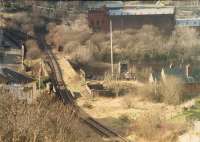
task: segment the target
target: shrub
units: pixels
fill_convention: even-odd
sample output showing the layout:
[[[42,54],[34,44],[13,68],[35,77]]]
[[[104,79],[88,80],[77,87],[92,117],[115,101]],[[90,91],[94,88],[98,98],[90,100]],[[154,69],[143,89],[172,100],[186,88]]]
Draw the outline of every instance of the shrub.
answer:
[[[119,119],[121,121],[124,123],[129,123],[130,121],[130,119],[128,115],[124,114],[120,116]]]
[[[136,70],[136,75],[139,79],[143,81],[147,81],[149,79],[149,75],[152,71],[152,68],[142,68],[144,69]]]
[[[83,47],[76,48],[74,52],[71,53],[72,60],[74,60],[80,63],[87,63],[91,61],[92,61],[93,57],[93,53],[88,48],[81,46]]]
[[[150,140],[154,139],[159,132],[161,127],[162,122],[163,124],[164,119],[161,115],[160,111],[154,111],[150,112],[141,114],[141,116],[136,119],[135,124],[136,129],[135,131],[137,135],[149,140]]]
[[[125,107],[129,109],[134,107],[134,102],[131,95],[126,95],[128,96],[125,96],[123,101],[124,103],[123,104]]]
[[[144,99],[152,101],[159,102],[161,101],[161,97],[156,85],[154,84],[145,84],[144,86],[140,87],[137,88],[137,94],[139,95]]]
[[[167,76],[165,81],[164,82],[160,82],[160,86],[159,90],[161,95],[162,95],[163,102],[170,104],[171,104],[175,105],[180,104],[183,99],[183,84],[182,80],[176,77],[172,76]]]
[[[86,101],[83,105],[83,107],[90,109],[94,108],[92,107],[94,106],[90,103],[92,102]]]
[[[153,110],[155,111],[146,112],[137,117],[134,123],[135,123],[135,132],[137,136],[141,137],[146,140],[144,141],[162,142],[176,142],[178,138],[178,136],[182,134],[186,131],[188,127],[187,124],[183,123],[177,123],[167,122],[165,118],[163,112],[162,114],[161,110]]]
[[[27,48],[26,57],[32,59],[36,59],[40,57],[41,56],[41,52],[36,41],[34,40],[29,40],[25,42],[26,50]]]
[[[141,96],[145,99],[152,101],[159,102],[163,102],[167,104],[177,105],[181,103],[183,100],[183,84],[182,80],[176,77],[172,76],[166,76],[166,80],[164,81],[157,81],[157,83],[149,84],[145,84],[144,86],[140,87],[137,88],[137,94]]]
[[[115,80],[106,80],[106,82],[104,83],[108,89],[109,89],[114,93],[116,97],[123,95],[126,95],[124,94],[128,93],[128,88],[121,83],[119,82],[121,81]]]

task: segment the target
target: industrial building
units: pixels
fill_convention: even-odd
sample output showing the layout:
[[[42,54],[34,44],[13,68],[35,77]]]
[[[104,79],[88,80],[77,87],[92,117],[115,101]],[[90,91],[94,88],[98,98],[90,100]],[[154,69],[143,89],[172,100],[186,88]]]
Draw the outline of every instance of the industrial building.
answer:
[[[173,7],[159,7],[151,8],[153,7],[147,8],[125,8],[127,7],[119,8],[114,8],[112,5],[112,8],[105,6],[104,6],[100,8],[92,9],[88,10],[88,19],[89,27],[90,27],[95,31],[102,31],[107,32],[109,31],[109,27],[110,19],[112,22],[113,30],[122,30],[130,28],[140,28],[144,25],[153,25],[164,31],[172,31],[176,23],[175,20],[175,8]]]

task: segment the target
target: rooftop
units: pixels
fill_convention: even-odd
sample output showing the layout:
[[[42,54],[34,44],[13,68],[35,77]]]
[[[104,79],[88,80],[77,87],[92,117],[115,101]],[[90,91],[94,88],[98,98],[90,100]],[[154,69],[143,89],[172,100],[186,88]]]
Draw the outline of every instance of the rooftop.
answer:
[[[33,80],[32,78],[28,77],[27,76],[20,73],[16,72],[13,70],[6,68],[0,68],[0,79],[2,79],[4,80],[0,82],[2,83],[5,82],[3,83],[16,84],[23,84],[32,82]]]
[[[147,8],[131,9],[110,9],[109,11],[109,15],[113,16],[118,15],[160,15],[169,14],[173,14],[175,13],[175,9],[174,7],[168,8],[158,7],[160,8]]]
[[[186,82],[184,83],[191,83],[200,82],[200,75],[199,71],[200,73],[200,68],[196,67],[197,68],[193,68],[191,74],[188,76],[190,77],[186,77],[185,71],[185,67],[176,67],[172,68],[166,68],[165,71],[166,74],[175,76],[180,78],[184,81]]]
[[[89,9],[93,9],[102,8],[100,7],[105,6],[110,9],[116,9],[124,7],[123,6],[123,2],[121,1],[89,1],[91,2],[87,3]]]
[[[179,26],[192,26],[193,27],[198,26],[199,28],[200,24],[200,18],[186,18],[182,19],[178,18],[180,19],[176,19],[176,25]]]

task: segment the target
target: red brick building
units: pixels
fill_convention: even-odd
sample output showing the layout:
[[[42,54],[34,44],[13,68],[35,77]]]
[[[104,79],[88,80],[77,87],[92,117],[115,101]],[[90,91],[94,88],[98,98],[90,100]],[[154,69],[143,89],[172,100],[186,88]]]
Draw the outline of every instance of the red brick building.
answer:
[[[92,9],[88,11],[88,19],[89,27],[93,29],[95,31],[108,31],[109,29],[109,18],[108,11],[106,7],[101,7],[103,8],[96,9]]]

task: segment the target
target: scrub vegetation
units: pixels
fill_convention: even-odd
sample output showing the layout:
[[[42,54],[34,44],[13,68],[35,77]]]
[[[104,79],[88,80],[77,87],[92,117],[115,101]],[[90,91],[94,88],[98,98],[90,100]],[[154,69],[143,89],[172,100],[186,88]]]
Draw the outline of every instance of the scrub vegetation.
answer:
[[[198,48],[200,44],[199,39],[198,41],[199,36],[198,32],[194,29],[190,28],[177,28],[169,35],[165,35],[160,32],[156,27],[148,25],[144,25],[141,29],[128,29],[122,32],[118,31],[114,31],[113,34],[114,61],[117,62],[121,60],[128,60],[131,62],[138,62],[146,63],[144,62],[153,63],[163,63],[177,61],[191,61],[200,51]],[[73,27],[77,27],[76,24],[69,27],[63,24],[57,25],[54,23],[50,23],[48,27],[49,33],[47,37],[48,42],[56,47],[63,46],[65,53],[72,55],[79,55],[74,57],[78,60],[78,58],[83,56],[88,55],[86,60],[83,59],[83,62],[88,61],[94,61],[94,60],[106,62],[110,62],[110,53],[109,55],[110,47],[110,41],[109,34],[101,33],[97,33],[91,34],[90,30],[88,29],[86,20],[84,15],[80,15],[77,20],[79,25],[81,25],[79,29]],[[79,61],[81,61],[82,57]]]

